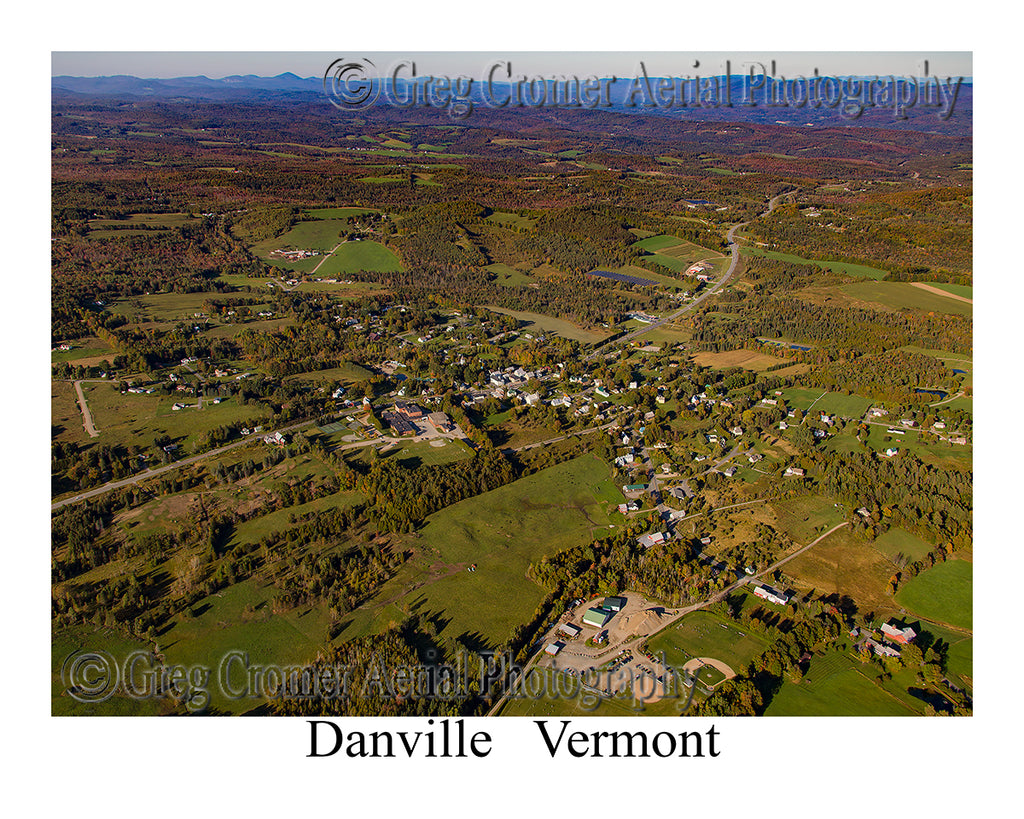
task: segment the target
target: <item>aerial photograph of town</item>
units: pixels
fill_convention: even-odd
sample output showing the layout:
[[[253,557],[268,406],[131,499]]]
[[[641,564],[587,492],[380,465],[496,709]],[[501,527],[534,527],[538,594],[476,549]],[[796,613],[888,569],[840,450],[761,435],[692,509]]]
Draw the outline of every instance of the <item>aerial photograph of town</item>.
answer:
[[[550,721],[594,717],[970,717],[973,713],[973,77],[971,53],[797,54],[354,53],[252,55],[250,70],[157,66],[157,54],[140,54],[135,69],[106,68],[103,53],[53,53],[50,84],[51,712],[54,716],[516,717]]]

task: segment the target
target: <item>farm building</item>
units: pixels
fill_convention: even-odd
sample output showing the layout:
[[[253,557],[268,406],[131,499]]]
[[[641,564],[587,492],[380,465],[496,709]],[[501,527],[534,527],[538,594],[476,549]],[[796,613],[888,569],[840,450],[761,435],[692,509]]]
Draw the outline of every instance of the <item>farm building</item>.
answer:
[[[654,532],[640,536],[637,540],[637,543],[645,548],[648,548],[653,545],[664,543],[666,539],[665,536],[662,532]]]
[[[753,591],[754,595],[769,602],[779,605],[784,605],[788,603],[789,597],[783,593],[776,590],[769,586],[763,585],[759,585],[754,587]]]
[[[581,632],[581,628],[570,623],[563,623],[558,627],[558,631],[571,638],[577,637]]]
[[[917,636],[913,629],[908,627],[900,628],[896,625],[888,622],[881,626],[882,633],[887,637],[897,642],[904,644],[910,644]]]
[[[876,656],[885,657],[900,657],[900,651],[893,647],[882,644],[868,637],[854,647],[857,650],[871,649]]]
[[[582,621],[585,625],[589,625],[597,628],[601,628],[613,617],[613,612],[602,608],[591,608],[583,616]]]

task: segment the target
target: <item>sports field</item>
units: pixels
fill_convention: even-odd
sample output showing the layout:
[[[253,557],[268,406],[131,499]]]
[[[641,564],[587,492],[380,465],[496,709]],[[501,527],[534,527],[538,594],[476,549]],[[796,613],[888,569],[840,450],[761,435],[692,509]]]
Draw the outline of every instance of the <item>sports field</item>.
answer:
[[[683,617],[681,621],[660,632],[648,640],[648,647],[656,656],[663,651],[668,666],[681,670],[686,662],[696,657],[710,657],[724,662],[736,672],[741,673],[748,663],[763,651],[768,644],[764,638],[746,630],[737,623],[706,611],[698,611]]]

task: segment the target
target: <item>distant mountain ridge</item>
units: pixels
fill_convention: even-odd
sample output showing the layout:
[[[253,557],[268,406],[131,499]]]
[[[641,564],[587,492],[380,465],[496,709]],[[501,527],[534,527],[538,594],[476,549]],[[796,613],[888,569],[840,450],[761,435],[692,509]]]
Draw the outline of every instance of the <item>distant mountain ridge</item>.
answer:
[[[731,107],[669,106],[644,105],[645,95],[632,94],[635,105],[627,105],[634,78],[619,78],[612,84],[611,105],[602,109],[624,113],[672,117],[685,120],[754,122],[809,127],[855,125],[971,135],[973,115],[973,81],[969,76],[961,80],[955,101],[954,116],[947,120],[940,120],[935,111],[920,107],[906,109],[907,118],[895,117],[891,108],[866,109],[860,117],[841,116],[835,108],[804,106],[776,107],[760,104],[749,106],[739,104],[743,94],[744,75],[732,75],[729,89],[734,103]],[[157,79],[122,75],[95,77],[54,76],[51,80],[51,98],[102,98],[190,100],[213,102],[261,102],[328,103],[322,77],[302,78],[289,71],[276,76],[234,75],[221,78],[198,76]],[[468,99],[478,108],[486,105],[483,84],[475,78]],[[495,98],[503,99],[509,95],[511,84],[494,82]],[[405,96],[410,87],[410,82],[399,80],[394,94]],[[388,106],[387,94],[381,94],[377,106]],[[724,77],[717,77],[724,97]],[[651,83],[657,83],[660,78],[650,77]]]

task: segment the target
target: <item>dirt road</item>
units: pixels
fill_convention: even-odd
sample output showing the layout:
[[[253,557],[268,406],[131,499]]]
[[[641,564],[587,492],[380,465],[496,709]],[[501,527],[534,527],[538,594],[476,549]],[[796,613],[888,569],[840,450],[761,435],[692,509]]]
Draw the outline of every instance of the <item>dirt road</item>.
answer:
[[[81,385],[83,380],[76,380],[74,384],[81,412],[83,417],[84,427],[87,433],[92,437],[99,437],[99,431],[95,428],[91,414],[87,405],[86,399]]]
[[[911,282],[913,286],[931,293],[949,298],[954,300],[973,305],[972,299],[957,295],[929,285],[921,282]]]

